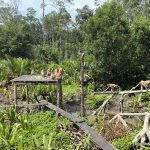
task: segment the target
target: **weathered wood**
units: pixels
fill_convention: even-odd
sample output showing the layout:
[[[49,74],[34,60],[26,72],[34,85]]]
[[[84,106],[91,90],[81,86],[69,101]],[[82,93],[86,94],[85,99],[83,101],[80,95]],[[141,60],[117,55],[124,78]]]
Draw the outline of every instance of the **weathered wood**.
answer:
[[[18,84],[21,83],[57,83],[58,81],[59,80],[54,80],[50,79],[50,77],[49,76],[45,77],[43,77],[40,75],[25,75],[18,77],[10,81],[17,84],[18,82]]]
[[[119,91],[111,92],[113,91],[105,91],[103,92],[94,92],[94,94],[119,94]]]
[[[119,113],[120,116],[144,116],[148,113],[144,112],[146,113]]]
[[[133,142],[137,143],[141,143],[141,144],[145,145],[145,143],[149,143],[150,145],[150,132],[149,127],[150,117],[150,113],[145,113],[145,116],[143,128],[135,137],[133,140]]]
[[[26,100],[27,104],[29,104],[29,100],[28,93],[28,85],[26,85]]]
[[[123,113],[123,108],[124,96],[125,95],[121,94],[120,101],[120,112]]]
[[[14,84],[14,101],[17,106],[17,86],[18,85]]]
[[[138,93],[143,93],[150,92],[150,88],[149,90],[138,90],[126,91],[122,91],[118,92],[120,91],[112,92],[111,91],[105,92],[94,92],[94,94],[125,94]]]
[[[80,119],[76,116],[72,115],[69,113],[65,111],[50,103],[49,104],[48,102],[45,106],[57,112],[58,114],[59,112],[62,116],[66,117],[71,120],[79,126],[85,133],[89,135],[92,141],[98,146],[104,150],[116,150],[116,148],[114,147],[106,141],[103,137],[99,135],[90,127],[82,120]],[[42,103],[46,103],[45,101],[42,101]]]
[[[15,85],[14,90],[14,99],[16,100],[17,95],[15,98],[16,93],[15,95],[16,91],[16,86],[19,85],[25,85],[26,87],[26,97],[27,103],[29,103],[28,92],[28,85],[46,84],[50,84],[50,83],[58,85],[57,100],[57,105],[62,108],[63,105],[62,100],[62,87],[61,80],[52,80],[49,76],[43,77],[40,75],[25,75],[18,77],[10,81]],[[17,104],[17,102],[14,103]]]
[[[61,108],[63,107],[62,100],[62,88],[61,79],[58,83],[58,87],[57,96],[57,106]]]
[[[84,81],[84,53],[81,53],[80,67],[80,73],[81,81],[80,79],[81,85],[81,116],[85,116],[85,108],[84,95],[84,85],[83,87]]]
[[[48,103],[39,103],[35,104],[19,104],[15,105],[16,108],[17,107],[27,107],[30,106],[28,107],[32,106],[30,107],[35,106],[43,106],[47,104]],[[1,105],[0,108],[2,108],[13,107],[14,105]]]
[[[92,115],[96,115],[98,113],[99,116],[102,112],[106,112],[105,111],[106,104],[110,101],[109,100],[113,98],[114,94],[112,94],[108,99],[104,101],[102,105],[92,113]]]

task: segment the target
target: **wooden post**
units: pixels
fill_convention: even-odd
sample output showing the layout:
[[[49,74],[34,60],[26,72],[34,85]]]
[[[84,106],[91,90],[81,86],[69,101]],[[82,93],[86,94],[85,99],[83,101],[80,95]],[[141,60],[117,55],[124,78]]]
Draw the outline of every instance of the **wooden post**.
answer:
[[[63,108],[62,97],[62,85],[61,80],[58,80],[58,86],[57,99],[57,105],[59,108]]]
[[[84,80],[84,53],[81,53],[80,67],[80,71],[81,83],[81,116],[85,116],[85,108],[84,95],[84,88],[83,84]]]
[[[28,85],[24,85],[26,86],[26,101],[29,105],[29,101],[28,92]]]
[[[124,94],[121,94],[120,103],[120,112],[123,113],[123,104],[124,98],[123,100]]]
[[[17,86],[18,85],[14,84],[14,100],[16,106],[17,104]]]

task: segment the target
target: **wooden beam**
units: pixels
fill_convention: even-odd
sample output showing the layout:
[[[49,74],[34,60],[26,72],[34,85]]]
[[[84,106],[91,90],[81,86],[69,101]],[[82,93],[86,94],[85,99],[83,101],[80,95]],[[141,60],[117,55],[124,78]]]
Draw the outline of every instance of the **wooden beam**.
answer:
[[[62,95],[62,87],[61,80],[59,80],[58,83],[57,98],[57,106],[61,108],[63,108]]]
[[[28,85],[24,85],[26,86],[26,100],[27,104],[29,104],[29,100],[28,93]]]
[[[149,90],[139,90],[125,91],[121,91],[119,92],[120,91],[113,92],[109,91],[105,92],[107,91],[103,92],[94,92],[94,94],[125,94],[138,93],[143,93],[150,92],[150,88]]]
[[[148,113],[119,113],[120,116],[144,116]]]
[[[58,114],[59,112],[62,116],[66,117],[72,121],[80,127],[85,133],[89,135],[92,141],[98,146],[104,150],[118,150],[109,143],[101,136],[98,134],[90,127],[82,120],[76,116],[73,115],[63,110],[52,104],[47,102],[48,103],[45,106],[57,112]],[[46,103],[45,101],[42,101],[42,103]]]
[[[30,106],[28,107],[32,106],[30,107],[37,106],[43,106],[47,104],[48,103],[39,103],[35,104],[19,104],[18,106],[18,104],[14,106],[17,107],[25,107]],[[14,105],[1,105],[0,108],[2,108],[5,107],[3,108],[9,107],[13,107]]]
[[[17,86],[18,85],[14,84],[14,100],[16,106],[17,104]]]
[[[85,106],[84,93],[84,53],[81,53],[80,64],[80,73],[81,81],[80,79],[81,87],[81,96],[80,94],[81,100],[81,109],[80,113],[81,111],[81,116],[85,116]]]
[[[94,92],[94,94],[119,94],[119,92],[118,91],[114,92],[110,91],[107,91],[103,92]]]

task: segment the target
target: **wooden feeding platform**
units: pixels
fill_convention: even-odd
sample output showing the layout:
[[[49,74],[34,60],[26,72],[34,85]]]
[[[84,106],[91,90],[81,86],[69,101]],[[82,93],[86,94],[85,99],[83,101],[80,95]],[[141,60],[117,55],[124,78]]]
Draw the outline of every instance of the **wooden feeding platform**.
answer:
[[[13,83],[14,87],[14,100],[16,105],[18,104],[17,101],[17,86],[21,85],[25,85],[26,89],[26,100],[29,105],[28,90],[29,90],[28,85],[32,85],[45,84],[56,84],[58,86],[57,95],[57,105],[58,107],[62,107],[62,81],[60,80],[54,80],[50,79],[50,77],[49,76],[43,77],[40,75],[23,75],[21,76],[16,78],[10,81]]]

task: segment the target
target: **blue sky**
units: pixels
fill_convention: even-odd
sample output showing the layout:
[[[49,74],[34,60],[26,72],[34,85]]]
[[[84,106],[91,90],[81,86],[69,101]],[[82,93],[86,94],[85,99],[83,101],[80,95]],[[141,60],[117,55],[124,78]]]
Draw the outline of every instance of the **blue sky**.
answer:
[[[38,16],[36,17],[41,17],[42,15],[42,9],[40,8],[42,1],[43,0],[20,0],[19,8],[20,12],[24,15],[26,14],[26,11],[28,7],[32,7],[37,11],[36,15]],[[76,11],[74,11],[78,8],[82,8],[84,5],[88,4],[91,9],[95,9],[97,7],[94,4],[94,0],[74,0],[74,5],[69,5],[68,4],[67,9],[73,18],[76,14]],[[48,13],[52,11],[53,10],[55,9],[49,5],[45,8],[45,12]],[[49,4],[51,0],[45,0],[45,3]],[[101,2],[102,3],[106,1],[107,0],[100,0]],[[8,2],[11,0],[4,0],[4,2]]]

